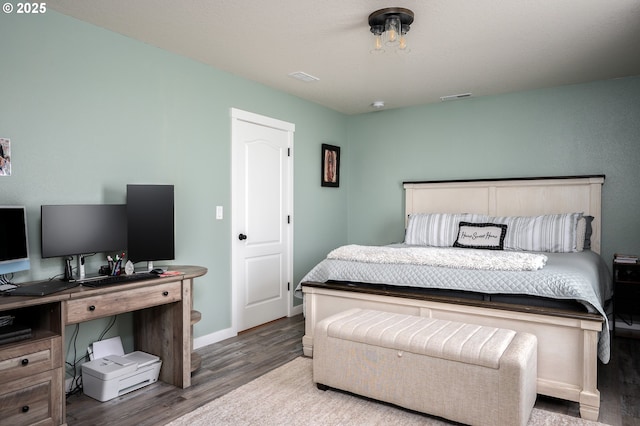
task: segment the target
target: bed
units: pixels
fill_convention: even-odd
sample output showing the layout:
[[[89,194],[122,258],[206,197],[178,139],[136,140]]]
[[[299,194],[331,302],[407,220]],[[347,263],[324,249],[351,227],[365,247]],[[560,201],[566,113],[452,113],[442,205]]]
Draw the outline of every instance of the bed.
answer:
[[[317,322],[331,315],[352,308],[372,309],[480,324],[533,333],[538,337],[538,393],[579,403],[581,417],[597,421],[600,403],[597,381],[598,359],[605,364],[609,359],[609,329],[603,306],[611,294],[610,278],[606,264],[600,256],[601,230],[601,191],[604,175],[585,176],[418,182],[404,182],[407,233],[404,243],[381,248],[383,260],[367,263],[356,256],[371,256],[368,247],[352,246],[341,248],[339,256],[325,259],[304,277],[297,290],[303,294],[306,321],[303,349],[305,355],[313,356],[313,330]],[[512,218],[539,217],[561,216],[574,229],[580,219],[589,218],[590,228],[584,241],[579,231],[567,236],[564,245],[575,248],[569,252],[523,252],[538,269],[488,271],[477,266],[457,267],[421,259],[418,266],[411,261],[397,267],[404,272],[388,273],[387,256],[414,249],[416,241],[409,239],[418,217],[446,217],[456,224],[455,242],[461,247],[441,249],[475,253],[490,251],[511,256],[505,251],[486,250],[463,238],[462,225],[476,227],[488,220],[494,225],[500,221],[510,224],[496,229],[516,229]],[[566,267],[561,274],[566,281],[589,281],[574,289],[572,284],[549,277],[558,269]],[[532,278],[541,287],[556,286],[541,295],[528,292]],[[460,223],[456,219],[470,217],[477,220]],[[488,288],[484,288],[489,273],[493,274]],[[436,256],[440,263],[452,256]],[[502,235],[499,243],[508,244]],[[354,269],[343,275],[346,269]]]

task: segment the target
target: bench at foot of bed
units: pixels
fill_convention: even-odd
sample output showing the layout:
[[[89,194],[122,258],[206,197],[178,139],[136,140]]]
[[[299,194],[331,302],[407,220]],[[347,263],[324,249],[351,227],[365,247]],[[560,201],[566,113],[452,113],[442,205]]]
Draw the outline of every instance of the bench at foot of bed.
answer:
[[[414,410],[468,424],[487,425],[527,425],[536,397],[537,357],[537,339],[533,335],[505,329],[370,310],[352,309],[324,319],[317,324],[314,335],[313,378],[319,388],[327,387],[340,389]]]

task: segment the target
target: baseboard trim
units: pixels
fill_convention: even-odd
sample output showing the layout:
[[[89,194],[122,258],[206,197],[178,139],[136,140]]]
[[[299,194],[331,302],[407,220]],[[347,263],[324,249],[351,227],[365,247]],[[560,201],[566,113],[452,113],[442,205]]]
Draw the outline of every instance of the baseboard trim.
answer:
[[[196,349],[222,341],[229,338],[235,337],[238,335],[237,331],[232,327],[199,337],[193,339],[193,348]],[[303,304],[292,307],[290,311],[289,316],[290,317],[303,313]]]
[[[289,316],[291,317],[303,313],[303,305],[301,304],[294,306],[291,309],[290,314]]]
[[[193,348],[196,349],[219,342],[226,339],[237,336],[237,332],[231,328],[227,328],[210,334],[198,337],[193,339]]]

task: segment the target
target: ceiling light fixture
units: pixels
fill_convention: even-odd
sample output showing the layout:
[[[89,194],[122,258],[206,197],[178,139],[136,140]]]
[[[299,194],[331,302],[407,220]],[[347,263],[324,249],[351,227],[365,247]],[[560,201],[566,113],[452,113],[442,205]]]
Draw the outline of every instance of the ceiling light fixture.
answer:
[[[375,37],[374,47],[370,53],[381,53],[385,51],[384,46],[394,48],[399,53],[407,53],[411,50],[407,46],[406,36],[414,19],[414,14],[411,10],[404,8],[393,7],[378,10],[370,14],[368,20],[371,32]]]

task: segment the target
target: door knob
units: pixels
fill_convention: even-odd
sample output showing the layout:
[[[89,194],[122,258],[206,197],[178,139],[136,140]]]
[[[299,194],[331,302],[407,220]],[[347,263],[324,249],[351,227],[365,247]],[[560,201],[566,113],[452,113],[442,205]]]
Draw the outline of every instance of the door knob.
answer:
[[[238,237],[240,241],[245,240],[247,239],[247,236],[246,235],[241,233],[241,235],[240,233]]]

